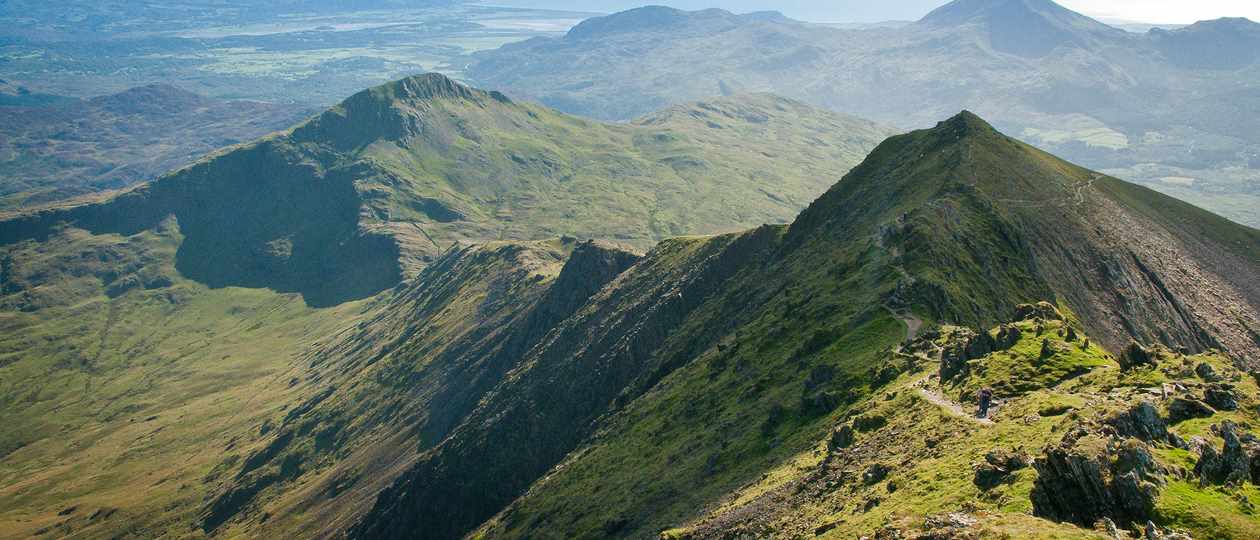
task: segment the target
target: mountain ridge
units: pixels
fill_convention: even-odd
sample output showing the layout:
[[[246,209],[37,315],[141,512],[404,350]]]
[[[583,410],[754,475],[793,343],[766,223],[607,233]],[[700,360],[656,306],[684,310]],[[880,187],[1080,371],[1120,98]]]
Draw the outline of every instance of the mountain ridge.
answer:
[[[1239,120],[1238,110],[1251,111],[1259,102],[1252,86],[1259,60],[1249,32],[1230,32],[1209,24],[1205,31],[1155,31],[1139,34],[1113,28],[1045,1],[997,0],[954,3],[924,22],[875,29],[843,29],[816,25],[744,24],[718,30],[697,25],[687,32],[626,31],[606,40],[537,39],[471,55],[467,71],[469,79],[576,114],[625,121],[672,104],[713,96],[769,91],[814,105],[911,128],[926,127],[962,109],[973,109],[1018,138],[1095,169],[1177,196],[1253,227],[1260,224],[1247,184],[1254,175],[1254,132]]]
[[[500,93],[472,89],[439,74],[425,74],[367,90],[287,131],[213,154],[154,182],[106,198],[19,215],[0,223],[0,244],[47,237],[63,221],[97,232],[136,234],[175,213],[186,238],[179,252],[179,270],[210,286],[267,287],[286,292],[301,292],[320,307],[363,298],[387,289],[441,255],[451,243],[509,239],[533,240],[570,234],[645,246],[667,235],[738,228],[750,222],[784,221],[826,186],[821,178],[840,172],[891,130],[851,117],[819,113],[807,107],[762,96],[727,98],[645,123],[606,125],[570,117],[534,105],[514,102]],[[760,135],[778,141],[751,154],[734,154]],[[590,195],[603,199],[601,214],[574,201]],[[757,161],[776,152],[792,154],[793,160]],[[611,157],[602,145],[618,148],[629,158]],[[682,203],[691,196],[700,204]]]
[[[933,128],[890,138],[788,227],[766,227],[746,233],[665,241],[553,332],[445,440],[429,450],[381,496],[350,533],[354,538],[457,537],[476,531],[491,536],[652,534],[713,503],[723,491],[753,480],[759,467],[783,457],[766,439],[782,433],[790,447],[805,451],[819,418],[858,402],[867,383],[874,392],[884,377],[880,357],[906,336],[899,313],[914,313],[926,320],[983,328],[1013,319],[1018,304],[1056,296],[1100,346],[1119,349],[1133,340],[1165,342],[1193,353],[1226,346],[1236,361],[1254,368],[1260,298],[1246,286],[1260,251],[1259,232],[1222,221],[1212,225],[1242,234],[1247,243],[1231,248],[1247,261],[1231,275],[1213,260],[1213,248],[1189,248],[1177,215],[1146,216],[1137,203],[1171,201],[1152,192],[1126,193],[1119,183],[1062,162],[1005,136],[974,115],[965,112]],[[1201,268],[1165,260],[1165,248],[1183,249]],[[594,508],[575,503],[602,492],[614,502]],[[1155,247],[1134,241],[1134,230],[1148,235],[1158,226]],[[1233,240],[1211,231],[1203,240],[1218,248]],[[1009,196],[1048,196],[1033,206]],[[1123,216],[1119,222],[1094,221],[1111,214]]]

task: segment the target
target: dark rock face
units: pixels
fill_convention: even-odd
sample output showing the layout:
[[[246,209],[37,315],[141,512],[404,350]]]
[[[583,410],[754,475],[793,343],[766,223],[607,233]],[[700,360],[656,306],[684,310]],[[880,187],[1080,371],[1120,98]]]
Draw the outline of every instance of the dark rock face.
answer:
[[[870,466],[863,474],[863,481],[867,486],[876,484],[884,480],[891,472],[891,468],[884,464],[878,463]]]
[[[1023,454],[1002,450],[993,450],[986,454],[985,461],[975,467],[974,484],[984,490],[991,489],[1006,482],[1014,472],[1029,467],[1029,458]]]
[[[1252,478],[1252,458],[1244,448],[1237,432],[1238,428],[1233,422],[1225,422],[1213,428],[1223,440],[1224,444],[1223,449],[1218,452],[1215,447],[1209,444],[1202,447],[1200,457],[1193,471],[1203,484],[1231,484],[1240,483]]]
[[[1056,521],[1069,522],[1088,527],[1103,518],[1110,518],[1123,525],[1145,522],[1152,517],[1154,506],[1165,472],[1156,462],[1146,444],[1134,439],[1109,443],[1097,436],[1087,436],[1078,440],[1071,433],[1060,445],[1046,449],[1045,454],[1033,463],[1038,475],[1031,496],[1035,515]]]
[[[1021,336],[1019,328],[1013,325],[1002,325],[999,329],[994,344],[996,350],[1008,350],[1013,347],[1017,343]]]
[[[835,428],[829,441],[829,448],[833,451],[847,448],[851,446],[855,439],[855,433],[851,424],[846,423]]]
[[[968,371],[967,361],[985,356],[995,351],[995,341],[986,331],[977,331],[965,329],[954,334],[943,347],[941,359],[940,376],[941,381],[949,381],[965,375]]]
[[[1130,437],[1149,442],[1161,442],[1169,440],[1169,434],[1166,423],[1160,416],[1157,408],[1148,401],[1143,401],[1127,411],[1115,415],[1107,419],[1106,423],[1114,429],[1117,435],[1124,437]]]
[[[1214,415],[1216,411],[1204,403],[1195,399],[1183,397],[1176,397],[1168,404],[1169,418],[1172,423],[1175,423],[1194,418],[1206,418]]]
[[[1142,366],[1154,366],[1156,362],[1154,355],[1136,342],[1131,342],[1129,346],[1120,354],[1118,360],[1122,369],[1127,371]]]
[[[1219,411],[1233,411],[1238,409],[1238,404],[1233,385],[1222,383],[1217,383],[1209,386],[1204,393],[1204,401],[1213,408]]]
[[[1207,382],[1218,382],[1222,380],[1213,367],[1207,363],[1201,363],[1194,369],[1197,376]]]

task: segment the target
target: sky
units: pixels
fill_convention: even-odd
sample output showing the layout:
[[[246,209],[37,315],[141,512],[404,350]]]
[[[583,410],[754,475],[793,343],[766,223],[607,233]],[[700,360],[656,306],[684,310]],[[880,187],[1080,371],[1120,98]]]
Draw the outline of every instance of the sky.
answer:
[[[892,20],[916,20],[932,9],[944,4],[946,0],[637,0],[485,0],[486,3],[607,12],[617,11],[650,3],[689,9],[719,7],[737,12],[764,10],[777,10],[797,19],[821,22],[874,22]],[[1173,24],[1223,17],[1247,17],[1260,23],[1260,0],[1058,0],[1065,6],[1097,18],[1137,22]]]

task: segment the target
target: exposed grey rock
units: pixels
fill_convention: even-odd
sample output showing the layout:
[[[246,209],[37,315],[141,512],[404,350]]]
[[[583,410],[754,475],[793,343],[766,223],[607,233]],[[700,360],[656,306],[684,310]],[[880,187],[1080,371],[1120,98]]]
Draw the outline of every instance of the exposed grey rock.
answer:
[[[973,482],[978,487],[985,490],[991,489],[1007,481],[1014,472],[1026,468],[1030,465],[1028,457],[1019,453],[1002,450],[994,450],[987,453],[984,462],[976,465]]]
[[[1226,383],[1216,383],[1211,385],[1205,390],[1204,397],[1204,401],[1213,408],[1219,411],[1233,411],[1238,409],[1237,399],[1234,390],[1234,386]]]
[[[1171,400],[1168,406],[1169,416],[1169,420],[1173,423],[1177,423],[1188,419],[1197,418],[1206,418],[1214,415],[1215,411],[1206,404],[1196,399],[1184,397],[1176,397]]]
[[[833,431],[829,443],[829,449],[833,451],[847,448],[851,446],[855,439],[855,433],[851,424],[847,423],[836,427]]]
[[[996,350],[1008,350],[1015,346],[1021,337],[1021,332],[1017,326],[1007,324],[1000,327],[997,333],[994,344]]]
[[[1121,353],[1118,359],[1121,369],[1127,371],[1142,366],[1154,366],[1156,363],[1155,358],[1151,351],[1146,349],[1136,342],[1131,342],[1129,346]]]
[[[1252,460],[1243,446],[1237,434],[1237,426],[1233,423],[1228,421],[1212,428],[1224,440],[1224,445],[1221,451],[1217,451],[1215,447],[1209,444],[1202,447],[1200,457],[1193,471],[1203,484],[1234,484],[1244,482],[1252,477],[1251,470]]]
[[[1209,363],[1204,362],[1195,367],[1195,372],[1198,377],[1207,382],[1218,382],[1222,380],[1213,367]]]
[[[1078,437],[1068,436],[1059,445],[1047,448],[1044,455],[1036,460],[1033,465],[1038,473],[1031,495],[1035,515],[1056,521],[1069,522],[1088,527],[1106,517],[1124,526],[1143,522],[1153,517],[1154,505],[1166,471],[1157,463],[1146,444],[1135,439],[1109,444],[1098,436]]]
[[[876,463],[867,468],[867,469],[863,474],[863,482],[867,485],[874,485],[884,480],[891,471],[890,467],[881,463]]]
[[[979,331],[968,329],[960,329],[953,334],[942,347],[940,377],[942,381],[949,381],[966,375],[968,368],[967,361],[980,358],[991,353],[995,350],[995,343],[993,337],[986,331]]]
[[[1020,320],[1026,320],[1038,318],[1049,320],[1063,320],[1062,316],[1055,306],[1047,302],[1041,302],[1034,304],[1023,304],[1016,306],[1016,318]]]
[[[1148,442],[1162,442],[1170,439],[1166,424],[1155,405],[1148,401],[1143,401],[1126,411],[1113,415],[1104,422],[1114,428],[1117,434],[1124,437],[1132,437]]]

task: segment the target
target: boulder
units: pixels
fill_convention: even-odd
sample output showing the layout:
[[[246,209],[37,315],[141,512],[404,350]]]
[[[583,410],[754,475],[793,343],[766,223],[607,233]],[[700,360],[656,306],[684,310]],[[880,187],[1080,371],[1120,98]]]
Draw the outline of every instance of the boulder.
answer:
[[[1183,533],[1174,532],[1169,530],[1160,530],[1152,521],[1148,521],[1142,532],[1142,536],[1143,540],[1193,540],[1191,536]]]
[[[828,443],[829,449],[833,451],[848,448],[855,442],[855,433],[851,424],[847,423],[836,427],[833,431],[830,439]]]
[[[1023,454],[1002,450],[993,450],[986,454],[984,462],[975,466],[975,472],[973,481],[975,485],[983,490],[989,490],[1008,481],[1013,473],[1029,466],[1029,459]]]
[[[994,343],[995,349],[1000,351],[1004,350],[1008,350],[1014,347],[1018,342],[1021,336],[1021,333],[1018,327],[1014,325],[1002,325],[998,331]]]
[[[1054,305],[1047,302],[1039,302],[1035,304],[1021,304],[1016,306],[1015,312],[1017,320],[1028,320],[1038,318],[1049,320],[1063,320],[1063,316]]]
[[[1126,371],[1134,369],[1141,366],[1153,366],[1157,364],[1153,353],[1135,342],[1131,342],[1120,355],[1118,359],[1121,369]]]
[[[1155,503],[1166,472],[1157,464],[1147,444],[1131,438],[1121,443],[1110,443],[1095,434],[1076,438],[1072,430],[1060,444],[1045,449],[1044,455],[1036,459],[1033,465],[1038,474],[1030,496],[1035,515],[1055,521],[1073,523],[1088,528],[1104,518],[1109,518],[1125,527],[1153,518]]]
[[[1147,442],[1164,442],[1169,440],[1169,433],[1165,422],[1155,405],[1148,401],[1143,401],[1125,411],[1117,413],[1106,419],[1105,423],[1113,428],[1118,436],[1135,438]]]
[[[1233,385],[1225,383],[1215,383],[1208,386],[1204,393],[1204,402],[1219,411],[1233,411],[1238,409],[1238,404]]]
[[[1215,447],[1209,444],[1202,446],[1199,459],[1193,471],[1202,484],[1237,484],[1251,479],[1251,459],[1238,436],[1236,424],[1228,421],[1212,428],[1225,441],[1221,451],[1217,451]]]
[[[1246,450],[1249,456],[1251,480],[1253,484],[1260,485],[1260,444],[1252,444],[1247,446]]]
[[[1043,339],[1042,344],[1039,355],[1039,358],[1043,360],[1048,359],[1054,356],[1057,352],[1049,338],[1045,338],[1047,339]]]
[[[1208,363],[1204,362],[1195,367],[1195,372],[1198,377],[1207,382],[1218,382],[1222,380],[1214,368]]]
[[[1169,417],[1170,422],[1175,423],[1194,418],[1206,418],[1214,415],[1215,411],[1206,404],[1196,399],[1184,397],[1176,397],[1171,400],[1168,405]]]
[[[950,336],[942,346],[940,377],[942,381],[950,381],[966,375],[969,369],[967,364],[969,360],[980,358],[991,353],[995,350],[995,343],[993,337],[986,331],[977,331],[969,329],[958,329]]]
[[[869,486],[879,483],[885,479],[891,471],[890,467],[881,463],[877,463],[868,467],[866,471],[863,474],[863,483]]]

